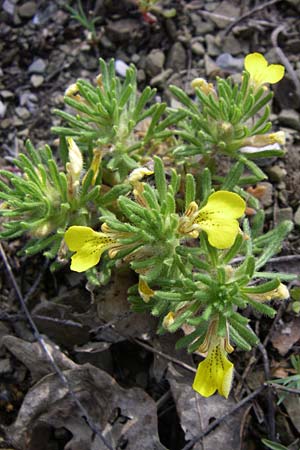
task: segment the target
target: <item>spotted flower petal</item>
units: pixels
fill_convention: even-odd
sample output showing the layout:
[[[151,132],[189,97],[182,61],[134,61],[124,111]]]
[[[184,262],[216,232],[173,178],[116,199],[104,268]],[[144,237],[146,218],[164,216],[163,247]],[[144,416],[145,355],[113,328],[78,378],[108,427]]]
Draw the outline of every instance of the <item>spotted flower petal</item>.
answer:
[[[199,364],[193,385],[193,389],[203,396],[208,397],[212,395],[217,391],[221,395],[228,399],[233,377],[233,364],[227,359],[225,351],[219,343],[209,350],[208,356]]]
[[[245,68],[250,75],[250,79],[255,86],[260,86],[266,83],[274,84],[278,82],[283,78],[284,74],[284,66],[278,64],[274,64],[268,65],[268,63],[264,56],[259,53],[251,53],[245,57],[244,64]]]
[[[65,241],[69,249],[75,252],[71,259],[71,270],[78,272],[83,272],[96,265],[97,265],[103,252],[117,243],[108,234],[94,231],[93,228],[81,226],[71,226],[66,232],[64,236]]]

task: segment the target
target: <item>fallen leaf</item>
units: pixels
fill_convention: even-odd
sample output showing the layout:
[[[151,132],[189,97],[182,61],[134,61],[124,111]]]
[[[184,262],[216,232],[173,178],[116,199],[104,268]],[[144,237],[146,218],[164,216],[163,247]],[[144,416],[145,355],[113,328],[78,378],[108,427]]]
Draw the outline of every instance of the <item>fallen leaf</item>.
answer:
[[[135,274],[129,269],[113,273],[111,280],[107,285],[103,286],[95,296],[95,300],[99,317],[103,322],[112,322],[112,325],[119,335],[123,337],[139,337],[144,339],[149,337],[149,335],[155,335],[158,320],[148,313],[136,313],[131,311],[130,305],[127,299],[128,295],[127,292],[129,288],[137,282]]]
[[[192,389],[193,378],[193,374],[180,375],[170,362],[168,370],[167,377],[170,384],[172,393],[176,406],[182,429],[185,433],[186,440],[189,441],[207,428],[213,420],[217,419],[228,413],[236,404],[232,398],[226,399],[218,395],[207,398],[202,397]],[[240,429],[243,412],[249,405],[245,406],[227,418],[214,430],[194,445],[193,450],[214,450],[218,449],[235,450],[240,448]]]
[[[287,323],[283,323],[274,333],[271,338],[272,345],[274,346],[282,356],[286,355],[293,346],[300,338],[300,317],[294,317],[291,322]]]
[[[23,340],[11,335],[8,335],[3,337],[1,342],[7,349],[10,352],[20,361],[26,366],[31,373],[31,376],[34,382],[39,380],[53,371],[53,367],[50,363],[48,358],[38,342],[31,343]],[[63,353],[61,352],[59,348],[46,337],[43,337],[44,341],[49,352],[53,357],[56,363],[61,370],[77,368],[77,364],[70,359]]]
[[[283,401],[283,403],[292,422],[294,426],[300,434],[300,399],[299,395],[289,394],[288,394]]]
[[[125,444],[127,449],[152,450],[167,450],[159,441],[157,430],[157,421],[156,404],[143,390],[136,388],[126,390],[120,387],[111,376],[99,369],[88,364],[64,371],[64,373],[77,397],[85,407],[91,419],[102,431],[103,435],[113,448],[126,448],[120,446]],[[65,445],[64,450],[107,450],[101,439],[92,432],[69,393],[68,389],[63,385],[57,374],[53,373],[44,377],[30,389],[24,400],[15,423],[8,428],[8,436],[12,443],[20,450],[32,450],[38,448],[43,449],[45,434],[39,433],[40,427],[46,425],[55,429],[66,428],[72,435],[71,440]],[[38,447],[37,434],[42,436]]]

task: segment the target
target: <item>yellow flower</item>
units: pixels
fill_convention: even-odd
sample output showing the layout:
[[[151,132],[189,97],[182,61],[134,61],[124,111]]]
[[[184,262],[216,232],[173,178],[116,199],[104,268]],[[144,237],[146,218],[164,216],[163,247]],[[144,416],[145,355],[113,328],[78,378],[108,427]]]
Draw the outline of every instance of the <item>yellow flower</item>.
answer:
[[[169,326],[173,324],[175,320],[175,314],[173,312],[169,312],[163,319],[162,325],[163,327],[164,328],[168,330]]]
[[[244,64],[245,69],[250,75],[250,80],[255,87],[258,87],[266,83],[274,84],[278,82],[283,78],[284,74],[284,66],[278,64],[274,64],[268,65],[267,61],[262,54],[258,53],[251,53],[245,57]]]
[[[64,236],[65,241],[69,249],[70,250],[75,252],[71,259],[71,270],[78,272],[83,272],[96,265],[97,265],[103,252],[117,245],[117,241],[111,238],[110,234],[94,231],[92,228],[83,226],[71,226],[66,232]]]
[[[216,99],[216,93],[214,87],[215,86],[211,83],[209,83],[203,78],[194,78],[191,83],[191,87],[195,89],[196,88],[198,88],[206,95],[212,94]]]
[[[243,146],[248,146],[257,147],[257,148],[275,144],[284,145],[285,143],[285,134],[282,130],[277,132],[260,135],[256,135],[249,137],[245,138],[243,141]]]
[[[284,300],[288,299],[290,295],[288,289],[283,283],[279,283],[281,284],[276,288],[270,291],[264,293],[256,294],[247,294],[251,299],[262,302],[274,300]]]
[[[140,277],[139,276],[138,290],[140,295],[146,304],[147,303],[148,303],[155,293],[156,292],[151,289],[146,281]]]
[[[67,140],[68,147],[69,153],[69,163],[67,163],[67,169],[72,175],[74,179],[75,180],[79,180],[83,167],[83,159],[82,154],[79,148],[75,142],[70,136]]]
[[[200,230],[206,231],[209,243],[214,247],[221,249],[225,249],[232,246],[239,231],[239,224],[236,219],[240,218],[244,213],[246,206],[245,201],[237,194],[226,191],[217,191],[209,196],[207,204],[199,210],[197,205],[194,201],[190,204],[184,216],[181,218],[178,230],[181,233],[188,234],[194,238],[198,236]]]
[[[224,339],[220,338],[210,346],[207,357],[199,364],[193,384],[193,389],[201,395],[205,397],[208,397],[212,395],[217,391],[221,395],[228,399],[233,377],[233,364],[227,359],[224,347]]]
[[[78,88],[76,83],[72,84],[67,88],[65,92],[65,96],[70,97],[71,97],[78,93]]]

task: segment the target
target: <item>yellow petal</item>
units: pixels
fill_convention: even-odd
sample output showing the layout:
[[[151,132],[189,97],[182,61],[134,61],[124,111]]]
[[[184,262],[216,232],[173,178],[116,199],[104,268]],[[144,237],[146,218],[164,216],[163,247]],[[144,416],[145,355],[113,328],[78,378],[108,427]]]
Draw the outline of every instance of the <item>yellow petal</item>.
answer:
[[[80,250],[84,244],[92,239],[97,239],[99,234],[99,233],[93,230],[92,228],[83,226],[73,226],[69,227],[64,236],[65,241],[69,249],[69,250],[74,251]]]
[[[265,71],[264,76],[264,83],[269,83],[274,84],[278,82],[283,78],[284,74],[285,71],[284,66],[277,64],[270,64]]]
[[[258,53],[251,53],[246,56],[244,60],[244,65],[245,69],[249,72],[250,76],[254,78],[267,68],[268,64],[267,60],[266,60],[262,54]]]
[[[64,236],[65,241],[70,250],[76,252],[72,257],[71,270],[82,272],[98,264],[102,253],[109,248],[116,242],[104,233],[96,232],[91,227],[77,226],[71,226],[66,232]]]
[[[97,265],[100,259],[101,255],[105,249],[98,250],[95,250],[95,248],[93,253],[91,253],[90,248],[83,248],[80,252],[76,252],[71,258],[71,267],[70,265],[71,270],[78,272],[83,272]]]
[[[267,83],[273,84],[279,82],[283,78],[285,69],[282,65],[278,64],[274,64],[268,65],[268,63],[264,56],[258,53],[253,53],[246,56],[244,62],[245,69],[249,72],[251,80],[257,85],[261,85]]]
[[[221,349],[220,344],[211,349],[206,359],[199,364],[193,385],[193,389],[203,396],[208,397],[214,394],[216,390],[227,399],[231,388],[233,373],[233,364],[227,359],[225,351]]]
[[[230,248],[233,244],[239,231],[239,224],[237,220],[233,219],[224,219],[214,218],[213,220],[209,220],[198,222],[203,230],[207,233],[209,243],[214,247],[219,249],[223,249]]]
[[[211,221],[213,217],[223,217],[229,219],[231,218],[234,219],[240,218],[244,213],[246,206],[245,202],[238,194],[226,191],[221,191],[216,192],[209,196],[207,204],[200,210],[199,215],[200,220],[204,220],[211,219]],[[197,219],[197,223],[199,223],[199,219]]]
[[[146,281],[139,277],[138,290],[140,295],[146,304],[147,303],[148,303],[153,295],[156,293],[151,289]]]

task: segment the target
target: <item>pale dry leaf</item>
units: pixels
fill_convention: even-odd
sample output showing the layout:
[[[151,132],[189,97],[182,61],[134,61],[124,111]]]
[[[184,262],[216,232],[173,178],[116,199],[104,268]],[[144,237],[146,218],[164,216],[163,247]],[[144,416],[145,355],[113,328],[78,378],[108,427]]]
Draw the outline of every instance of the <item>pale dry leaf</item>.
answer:
[[[37,381],[54,370],[48,358],[38,342],[28,342],[11,335],[7,335],[2,338],[1,342],[7,349],[10,352],[20,361],[26,366],[31,373],[31,375],[33,382]],[[77,365],[63,353],[60,350],[58,346],[51,342],[49,338],[43,337],[48,351],[53,357],[56,363],[61,370],[72,369],[77,367]]]
[[[230,411],[236,404],[232,398],[226,399],[218,395],[207,398],[202,397],[192,389],[193,375],[189,374],[184,375],[179,373],[170,362],[168,370],[167,377],[170,384],[172,393],[176,406],[181,425],[185,435],[185,439],[189,441],[206,429],[212,421],[221,417]],[[240,448],[240,432],[241,420],[244,407],[237,412],[226,419],[214,430],[194,445],[193,450],[209,450],[224,449],[224,443],[226,443],[226,450],[235,450]]]
[[[89,364],[85,364],[74,369],[63,371],[77,397],[87,410],[93,422],[98,425],[106,439],[114,449],[123,444],[125,449],[152,450],[166,450],[159,440],[157,430],[157,415],[155,402],[142,390],[138,388],[126,389],[121,388],[109,374]],[[12,443],[20,450],[33,450],[31,443],[36,442],[35,434],[40,426],[45,424],[55,429],[63,427],[72,432],[72,439],[65,445],[65,450],[107,450],[99,437],[94,436],[75,404],[66,387],[62,385],[60,378],[55,374],[51,374],[41,379],[26,395],[15,423],[8,428],[8,436]],[[42,442],[39,448],[43,448]]]
[[[300,317],[293,317],[292,321],[288,323],[284,323],[279,327],[276,330],[273,334],[271,338],[272,345],[275,347],[282,356],[286,355],[293,346],[300,338]]]
[[[95,300],[99,317],[104,322],[111,322],[114,329],[123,337],[132,337],[147,338],[147,337],[155,334],[157,326],[157,319],[147,313],[135,313],[131,311],[130,305],[127,299],[128,295],[127,290],[138,281],[136,279],[132,271],[123,269],[124,271],[114,272],[111,280],[106,286],[102,286],[98,293],[95,296]]]

